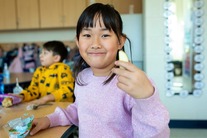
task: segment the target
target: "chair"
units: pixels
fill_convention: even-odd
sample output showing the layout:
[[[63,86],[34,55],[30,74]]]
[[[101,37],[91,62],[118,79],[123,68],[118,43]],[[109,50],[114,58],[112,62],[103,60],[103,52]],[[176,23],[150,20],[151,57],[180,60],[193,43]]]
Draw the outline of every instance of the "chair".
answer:
[[[62,138],[78,138],[78,127],[74,125],[71,126],[65,131],[61,137]]]

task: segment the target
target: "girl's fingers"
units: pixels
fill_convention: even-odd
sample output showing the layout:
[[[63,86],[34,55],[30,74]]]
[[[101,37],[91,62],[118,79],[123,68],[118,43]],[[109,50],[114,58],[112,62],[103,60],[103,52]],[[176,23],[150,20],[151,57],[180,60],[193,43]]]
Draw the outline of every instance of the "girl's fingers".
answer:
[[[118,60],[119,61],[115,61],[115,65],[123,68],[124,69],[125,69],[131,72],[137,71],[138,68],[134,65],[132,63]]]
[[[33,126],[31,130],[30,135],[33,135],[35,134],[39,131],[40,127],[39,129],[38,124],[39,123],[35,122],[35,119],[33,122]]]
[[[131,85],[131,80],[129,76],[125,77],[126,76],[118,76],[118,79],[119,83],[123,84],[126,88],[127,87]]]
[[[31,125],[33,125],[32,129],[30,133],[30,135],[34,135],[35,134],[41,130],[48,128],[49,128],[50,122],[48,118],[46,117],[42,117],[44,118],[38,118],[33,120],[33,124]]]
[[[119,76],[123,76],[127,78],[132,78],[134,75],[134,73],[139,72],[137,68],[135,68],[137,67],[131,64],[132,63],[122,62],[123,61],[119,62],[123,65],[122,68],[114,68],[113,67],[112,72],[118,75]],[[120,65],[118,62],[117,65]]]

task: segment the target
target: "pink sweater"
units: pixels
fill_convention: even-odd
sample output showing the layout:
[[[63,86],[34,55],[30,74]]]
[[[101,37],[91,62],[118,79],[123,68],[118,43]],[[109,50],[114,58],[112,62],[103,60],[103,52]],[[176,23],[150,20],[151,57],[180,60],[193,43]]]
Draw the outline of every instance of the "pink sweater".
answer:
[[[169,113],[160,101],[158,93],[156,89],[153,95],[146,99],[135,99],[130,96],[116,86],[117,82],[116,76],[109,84],[103,85],[103,81],[107,78],[105,77],[97,77],[93,75],[92,71],[88,68],[81,72],[82,78],[87,85],[83,86],[75,85],[75,94],[76,98],[75,103],[71,104],[65,109],[57,107],[54,113],[47,115],[51,123],[50,127],[70,125],[74,124],[79,126],[79,137],[82,138],[169,138],[170,133],[168,125],[169,121]]]

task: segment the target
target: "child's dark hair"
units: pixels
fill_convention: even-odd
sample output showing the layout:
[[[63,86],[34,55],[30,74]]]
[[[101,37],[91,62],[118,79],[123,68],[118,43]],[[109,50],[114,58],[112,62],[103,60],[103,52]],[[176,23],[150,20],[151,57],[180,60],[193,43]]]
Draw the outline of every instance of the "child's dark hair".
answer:
[[[95,3],[86,8],[81,15],[78,21],[76,31],[76,35],[77,41],[79,40],[79,36],[81,32],[84,27],[89,28],[87,27],[92,27],[96,26],[96,21],[99,21],[100,24],[100,18],[102,17],[103,22],[106,28],[107,29],[111,31],[112,29],[120,42],[120,36],[126,37],[129,40],[126,36],[126,35],[122,33],[123,29],[123,23],[120,15],[118,11],[114,9],[114,7],[110,5],[106,4],[106,5],[99,3]],[[76,81],[79,85],[83,85],[82,80],[82,79],[78,77],[78,73],[82,71],[85,67],[86,68],[90,66],[84,61],[84,59],[80,56],[78,60],[75,65],[74,72],[74,76],[76,80]],[[111,74],[108,78],[104,83],[105,84],[106,84],[112,80],[115,75],[116,74]],[[118,60],[118,55],[117,58]],[[130,44],[130,41],[129,42]],[[117,52],[118,54],[118,51]]]
[[[60,55],[61,59],[60,57],[60,62],[61,62],[65,59],[67,58],[68,52],[66,47],[63,42],[59,41],[49,41],[43,44],[43,48],[49,51],[52,51],[53,53],[53,55]]]

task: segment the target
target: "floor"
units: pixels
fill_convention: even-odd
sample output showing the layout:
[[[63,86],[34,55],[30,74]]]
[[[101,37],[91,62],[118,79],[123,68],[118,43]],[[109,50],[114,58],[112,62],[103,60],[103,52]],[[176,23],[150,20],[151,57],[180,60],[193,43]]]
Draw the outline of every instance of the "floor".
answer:
[[[170,138],[207,138],[207,129],[171,129],[171,133]]]
[[[170,138],[207,138],[207,129],[171,129],[170,132],[171,130]],[[72,138],[78,138],[78,135],[76,135]]]

